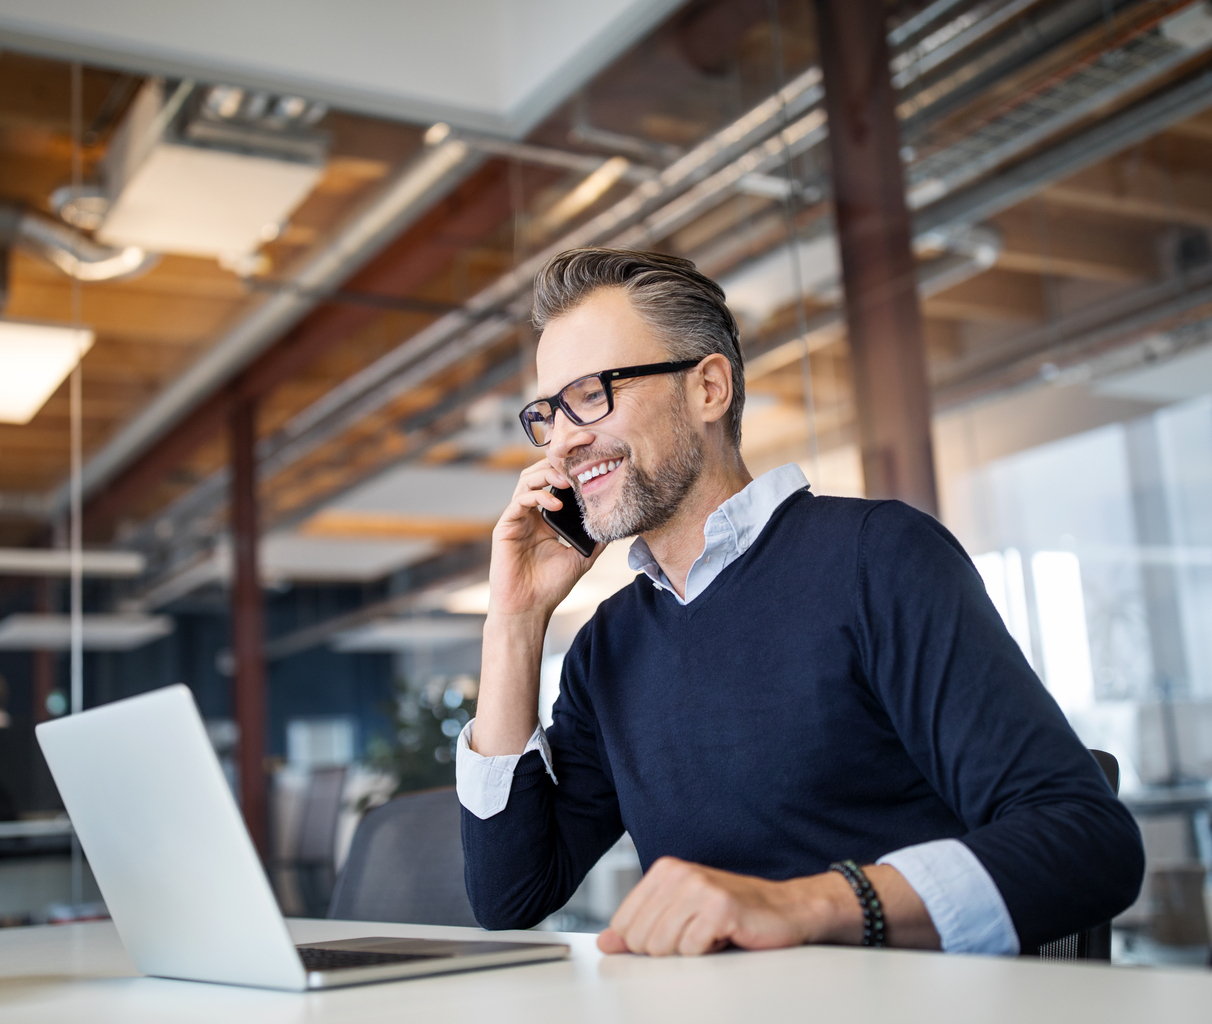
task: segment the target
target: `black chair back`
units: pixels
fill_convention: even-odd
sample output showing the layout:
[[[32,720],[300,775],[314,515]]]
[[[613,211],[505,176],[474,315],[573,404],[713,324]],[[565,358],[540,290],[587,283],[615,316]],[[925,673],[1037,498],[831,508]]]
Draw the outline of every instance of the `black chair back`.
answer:
[[[346,767],[333,767],[314,770],[310,776],[304,797],[295,857],[297,861],[333,864],[336,834],[347,772]]]
[[[1066,961],[1079,960],[1099,960],[1109,962],[1111,958],[1111,922],[1106,922],[1091,928],[1042,945],[1037,953],[1041,959]],[[1118,761],[1112,754],[1099,750],[1091,749],[1090,753],[1102,769],[1113,791],[1118,795],[1120,778]]]
[[[309,917],[321,917],[330,903],[336,878],[335,861],[335,844],[347,771],[345,767],[320,768],[311,772],[303,797],[298,829],[289,854],[278,862],[278,867],[293,874],[303,915]]]
[[[461,837],[461,810],[454,787],[405,794],[367,813],[357,827],[349,854],[334,891],[328,916],[334,919],[444,925],[477,926],[466,892]]]

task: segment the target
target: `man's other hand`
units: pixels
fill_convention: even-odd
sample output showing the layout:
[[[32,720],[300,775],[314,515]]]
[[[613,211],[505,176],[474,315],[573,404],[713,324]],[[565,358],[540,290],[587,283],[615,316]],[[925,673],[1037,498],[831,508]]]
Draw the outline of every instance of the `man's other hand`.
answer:
[[[847,883],[838,876],[840,891],[826,876],[778,882],[713,869],[667,856],[657,860],[620,906],[609,927],[598,936],[598,947],[606,953],[632,952],[658,956],[675,954],[694,955],[715,951],[731,943],[749,949],[786,947],[810,941],[825,941],[823,934],[843,907],[831,907],[834,896],[855,901]],[[819,880],[826,883],[814,894],[801,884]]]
[[[716,951],[730,944],[747,949],[779,948],[807,943],[859,943],[862,935],[862,911],[848,882],[836,871],[778,882],[732,873],[665,856],[657,860],[623,902],[607,927],[598,937],[598,947],[605,953],[631,952],[652,955],[696,955]],[[865,869],[883,904],[890,938],[896,945],[938,949],[938,935],[919,897],[894,867],[876,865]]]

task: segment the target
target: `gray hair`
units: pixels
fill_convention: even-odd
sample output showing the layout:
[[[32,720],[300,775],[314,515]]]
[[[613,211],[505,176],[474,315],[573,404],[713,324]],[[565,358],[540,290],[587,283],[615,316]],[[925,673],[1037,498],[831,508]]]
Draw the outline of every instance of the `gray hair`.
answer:
[[[744,371],[737,321],[726,305],[724,291],[687,260],[659,253],[601,248],[580,248],[566,251],[550,259],[535,277],[533,319],[536,330],[542,332],[550,322],[575,309],[599,288],[614,287],[623,288],[634,308],[662,339],[673,361],[701,359],[716,352],[727,356],[731,367],[733,398],[725,419],[734,445],[739,448],[745,394]]]

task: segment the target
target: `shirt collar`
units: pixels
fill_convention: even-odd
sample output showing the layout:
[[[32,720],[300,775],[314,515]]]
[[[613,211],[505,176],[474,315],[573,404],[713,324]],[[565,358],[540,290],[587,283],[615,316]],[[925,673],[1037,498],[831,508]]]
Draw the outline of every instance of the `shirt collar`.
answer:
[[[729,549],[733,557],[743,554],[759,535],[776,509],[792,494],[809,484],[800,466],[791,463],[770,471],[753,480],[744,488],[724,501],[708,518],[704,526],[704,549],[694,565],[720,548]],[[641,535],[633,541],[629,551],[628,564],[633,571],[642,571],[661,586],[670,587],[668,580]]]

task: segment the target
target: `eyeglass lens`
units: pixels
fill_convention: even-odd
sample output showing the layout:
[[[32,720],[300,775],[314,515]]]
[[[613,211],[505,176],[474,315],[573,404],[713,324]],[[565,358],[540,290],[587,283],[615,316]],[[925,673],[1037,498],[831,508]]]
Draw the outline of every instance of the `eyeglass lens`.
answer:
[[[594,422],[606,416],[611,408],[606,388],[597,374],[573,382],[563,389],[560,396],[566,409],[574,421],[581,425]],[[555,406],[549,401],[541,400],[530,405],[524,410],[523,421],[534,442],[541,446],[549,442],[553,431]]]

